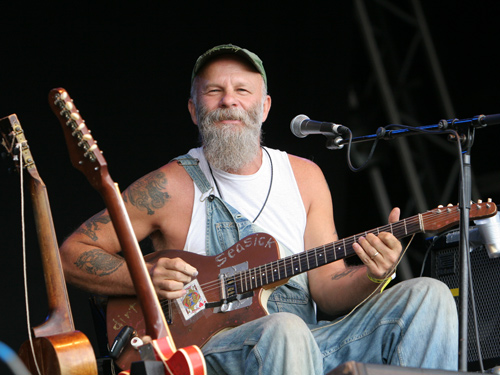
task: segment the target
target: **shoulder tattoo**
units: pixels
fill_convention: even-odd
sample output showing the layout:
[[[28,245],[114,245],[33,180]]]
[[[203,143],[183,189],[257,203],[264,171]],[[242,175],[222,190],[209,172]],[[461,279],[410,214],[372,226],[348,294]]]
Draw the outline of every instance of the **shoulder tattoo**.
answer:
[[[153,172],[135,182],[127,189],[127,193],[124,198],[125,201],[129,202],[141,210],[146,210],[148,215],[153,215],[157,209],[162,208],[170,197],[166,191],[167,180],[165,174],[162,172]]]
[[[124,264],[124,260],[118,257],[99,249],[94,249],[92,250],[86,251],[80,255],[75,264],[78,268],[83,270],[90,274],[100,276],[104,276],[109,275],[113,273]]]
[[[99,224],[107,224],[112,220],[108,214],[104,214],[105,210],[100,212],[89,219],[78,228],[76,232],[84,234],[94,241],[98,240],[97,232],[99,229]]]

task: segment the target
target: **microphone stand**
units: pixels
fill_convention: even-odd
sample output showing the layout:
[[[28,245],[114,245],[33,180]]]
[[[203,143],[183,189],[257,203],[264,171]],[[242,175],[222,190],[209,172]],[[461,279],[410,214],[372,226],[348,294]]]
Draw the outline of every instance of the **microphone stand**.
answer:
[[[458,133],[462,148],[462,173],[460,173],[459,190],[459,206],[460,212],[459,229],[460,235],[459,242],[460,260],[459,329],[459,371],[467,372],[468,328],[468,304],[469,286],[468,282],[469,268],[469,218],[471,199],[471,162],[470,151],[473,144],[476,129],[485,127],[489,125],[500,125],[500,114],[493,115],[480,115],[467,119],[441,120],[438,124],[394,130],[388,130],[382,127],[377,130],[376,134],[346,139],[338,135],[327,136],[327,149],[340,149],[346,144],[357,143],[382,139],[389,140],[404,136],[436,132],[448,129],[453,129]]]

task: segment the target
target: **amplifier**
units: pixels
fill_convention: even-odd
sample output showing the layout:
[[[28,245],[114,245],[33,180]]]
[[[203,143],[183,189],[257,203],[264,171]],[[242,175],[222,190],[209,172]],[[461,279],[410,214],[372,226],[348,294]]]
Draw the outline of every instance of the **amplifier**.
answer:
[[[470,244],[470,255],[471,261],[470,270],[472,277],[481,352],[485,370],[500,365],[500,258],[490,258],[485,247],[482,242],[482,238],[477,227],[471,227],[469,236]],[[459,231],[455,230],[441,237],[434,243],[431,252],[431,276],[445,283],[450,289],[459,308],[460,264]],[[467,359],[469,371],[479,371],[479,353],[477,347],[477,341],[473,321],[472,300],[469,296],[468,317],[468,343],[467,348],[468,352]]]

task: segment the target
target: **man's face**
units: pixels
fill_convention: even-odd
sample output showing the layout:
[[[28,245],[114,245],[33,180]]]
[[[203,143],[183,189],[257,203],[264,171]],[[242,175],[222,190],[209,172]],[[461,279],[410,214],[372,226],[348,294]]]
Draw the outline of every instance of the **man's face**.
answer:
[[[215,61],[206,66],[198,79],[194,99],[190,100],[189,107],[194,122],[198,125],[206,157],[212,166],[226,171],[237,171],[253,160],[260,153],[261,124],[267,116],[270,105],[270,97],[265,94],[263,80],[260,74],[256,73],[238,59],[226,57]]]
[[[263,115],[262,122],[266,120],[270,107],[270,97],[264,93],[264,84],[262,76],[253,70],[244,62],[239,58],[235,56],[222,56],[211,62],[207,63],[196,79],[196,104],[190,100],[189,109],[194,123],[198,124],[195,107],[201,105],[209,111],[212,111],[218,108],[239,108],[248,111],[257,104],[263,105]],[[217,123],[241,125],[241,121],[235,120],[223,120]]]

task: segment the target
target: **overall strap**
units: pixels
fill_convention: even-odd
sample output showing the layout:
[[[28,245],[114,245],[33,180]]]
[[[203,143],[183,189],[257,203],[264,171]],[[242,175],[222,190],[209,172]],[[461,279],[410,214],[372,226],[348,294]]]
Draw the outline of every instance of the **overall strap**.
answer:
[[[199,166],[199,160],[188,154],[173,159],[184,168],[202,193],[200,200],[205,202],[207,224],[205,238],[205,244],[207,255],[215,255],[219,254],[243,238],[255,232],[252,223],[236,209],[213,194],[214,190]]]
[[[204,196],[205,194],[210,195],[214,190],[199,166],[199,160],[195,158],[188,154],[184,154],[174,159],[179,165],[183,166],[187,173],[188,173]]]

